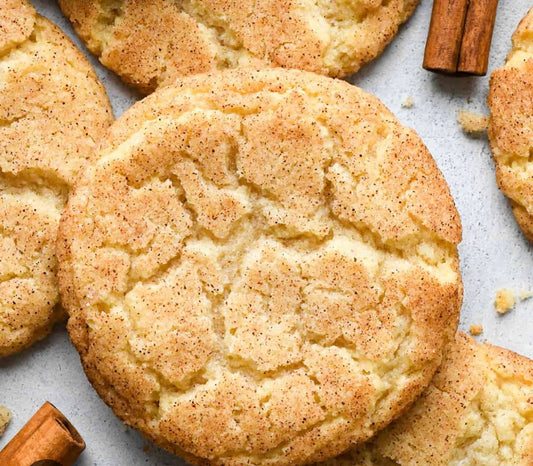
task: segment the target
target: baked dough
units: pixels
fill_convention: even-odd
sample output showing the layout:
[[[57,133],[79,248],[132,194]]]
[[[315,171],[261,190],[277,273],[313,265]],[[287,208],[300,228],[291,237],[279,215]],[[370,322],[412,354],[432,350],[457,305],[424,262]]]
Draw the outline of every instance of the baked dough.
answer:
[[[60,216],[71,184],[93,150],[95,141],[112,122],[111,108],[104,89],[86,60],[65,35],[47,20],[39,16],[27,2],[20,0],[1,0],[0,10],[0,358],[24,349],[48,333],[52,325],[64,315],[58,304],[59,298],[56,281],[55,239]]]
[[[441,361],[442,349],[455,335],[462,291],[456,246],[462,236],[459,218],[445,181],[418,135],[398,122],[378,99],[347,83],[306,72],[277,69],[265,71],[239,70],[187,78],[170,87],[163,88],[134,106],[113,125],[99,152],[98,162],[83,172],[68,203],[59,231],[60,285],[63,301],[70,314],[68,329],[92,384],[117,415],[163,447],[197,463],[294,465],[327,459],[368,438],[400,414],[426,387]]]
[[[373,443],[321,466],[350,466],[361,465],[372,466],[395,465],[461,466],[528,466],[533,464],[533,361],[507,350],[490,345],[477,343],[469,336],[459,333],[444,362],[427,390],[406,414],[379,435]]]
[[[530,45],[533,32],[533,8],[520,23],[512,38],[513,47],[504,66],[494,71],[491,77],[488,101],[491,112],[489,132],[493,156],[496,164],[497,181],[503,192],[509,197],[515,218],[529,240],[533,242],[533,52]]]
[[[147,93],[182,76],[241,66],[279,66],[302,69],[339,77],[354,73],[365,63],[378,56],[395,35],[400,24],[408,20],[419,0],[261,0],[129,0],[59,0],[60,6],[90,50],[98,56],[103,64],[119,74],[126,82]]]

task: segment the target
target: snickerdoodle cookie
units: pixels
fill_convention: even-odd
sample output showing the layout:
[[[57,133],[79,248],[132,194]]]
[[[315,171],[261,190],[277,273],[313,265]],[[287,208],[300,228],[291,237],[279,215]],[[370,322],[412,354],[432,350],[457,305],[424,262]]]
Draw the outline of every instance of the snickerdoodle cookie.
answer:
[[[533,51],[531,38],[533,34],[533,8],[521,22],[512,38],[513,48],[504,66],[493,72],[490,82],[490,89],[488,101],[491,112],[489,133],[496,169],[498,183],[503,192],[509,197],[515,217],[528,239],[533,242]]]
[[[277,66],[302,69],[339,77],[356,72],[362,65],[378,56],[395,35],[400,24],[407,20],[416,7],[418,0],[261,0],[138,0],[59,0],[59,4],[91,51],[98,55],[103,64],[119,74],[125,81],[146,93],[186,75],[250,65],[254,67]]]
[[[462,290],[456,246],[461,236],[460,221],[445,181],[418,135],[398,122],[378,99],[344,82],[305,72],[276,69],[265,71],[238,70],[186,78],[153,94],[133,107],[115,123],[100,149],[98,160],[79,178],[62,219],[58,236],[59,278],[63,302],[70,314],[69,331],[91,382],[117,415],[158,444],[196,463],[296,465],[331,457],[364,440],[389,423],[424,390],[441,361],[442,349],[455,335]]]
[[[3,0],[0,5],[0,358],[14,353],[28,346],[49,332],[51,325],[63,315],[58,306],[59,298],[56,281],[55,239],[60,216],[70,186],[93,149],[96,140],[112,121],[110,106],[106,94],[89,64],[65,35],[46,19],[37,15],[33,7],[23,0]]]
[[[384,465],[479,466],[528,466],[533,464],[533,361],[507,350],[486,344],[479,344],[465,334],[459,333],[444,362],[426,391],[407,413],[377,436],[373,443],[363,447],[357,451],[327,462],[327,466]]]

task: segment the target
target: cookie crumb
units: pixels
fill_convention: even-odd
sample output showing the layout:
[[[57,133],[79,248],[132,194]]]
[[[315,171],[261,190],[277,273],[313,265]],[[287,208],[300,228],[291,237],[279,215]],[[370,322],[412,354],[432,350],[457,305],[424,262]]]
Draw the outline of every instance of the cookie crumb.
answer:
[[[487,130],[489,122],[489,117],[479,114],[463,110],[459,110],[457,115],[457,119],[462,128],[465,133],[470,134],[478,134],[483,132]]]
[[[516,299],[512,290],[506,289],[502,289],[497,291],[494,303],[495,308],[499,314],[505,314],[513,308],[516,304]]]
[[[482,334],[483,333],[483,329],[482,325],[471,325],[469,330],[470,334],[474,336],[478,336]]]
[[[3,435],[11,419],[12,415],[10,410],[3,406],[0,406],[0,437]]]
[[[410,109],[411,108],[414,106],[414,99],[410,96],[409,96],[401,103],[401,107],[404,108]]]
[[[142,449],[144,453],[147,453],[149,450],[149,446],[146,444],[144,444]]]
[[[528,299],[532,297],[533,297],[533,292],[529,291],[525,292],[521,292],[519,295],[520,300],[523,301]]]

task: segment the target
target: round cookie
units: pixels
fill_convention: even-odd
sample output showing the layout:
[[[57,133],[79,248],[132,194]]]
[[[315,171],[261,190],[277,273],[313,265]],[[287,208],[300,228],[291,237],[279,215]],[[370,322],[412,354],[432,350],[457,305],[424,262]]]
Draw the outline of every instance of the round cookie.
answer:
[[[375,465],[409,465],[420,464],[432,466],[483,465],[492,466],[530,466],[533,462],[533,361],[507,350],[490,345],[477,343],[467,335],[459,333],[431,384],[407,413],[377,436],[375,440],[353,452],[327,462],[324,466]]]
[[[257,68],[276,66],[306,70],[332,76],[341,77],[354,73],[365,63],[377,57],[392,39],[403,22],[408,20],[419,0],[390,0],[386,2],[371,0],[332,1],[292,0],[188,0],[184,1],[150,0],[121,0],[115,1],[91,0],[59,0],[60,6],[90,50],[98,56],[103,64],[119,74],[124,81],[147,94],[159,86],[169,84],[183,76],[223,69],[250,66]]]
[[[56,278],[55,240],[60,217],[71,184],[93,150],[95,141],[112,122],[111,108],[105,92],[87,61],[63,33],[47,20],[39,16],[29,4],[22,0],[3,0],[0,6],[0,278],[0,357],[4,357],[27,347],[48,333],[52,325],[65,315],[58,305],[59,299]]]
[[[491,77],[488,101],[491,113],[489,132],[493,156],[496,164],[497,181],[503,192],[509,197],[514,214],[520,226],[529,240],[533,241],[533,107],[533,53],[529,47],[530,37],[533,32],[533,8],[520,23],[512,38],[513,47],[504,66],[494,71]]]
[[[70,314],[68,329],[92,384],[119,417],[165,448],[195,463],[293,465],[327,459],[364,440],[396,418],[425,388],[441,361],[442,349],[455,335],[462,290],[456,246],[462,236],[459,218],[446,183],[424,145],[413,131],[402,126],[378,99],[347,83],[306,72],[278,68],[264,71],[237,70],[185,78],[136,104],[112,126],[95,162],[79,179],[62,218],[58,237],[59,279],[63,302]]]

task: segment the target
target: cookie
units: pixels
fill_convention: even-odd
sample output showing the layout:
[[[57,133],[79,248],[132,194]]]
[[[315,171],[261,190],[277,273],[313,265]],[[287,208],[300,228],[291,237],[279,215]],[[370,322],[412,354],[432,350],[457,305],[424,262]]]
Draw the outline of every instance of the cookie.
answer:
[[[491,112],[489,134],[493,155],[496,165],[496,174],[499,187],[509,198],[516,219],[528,239],[533,242],[533,158],[531,148],[533,144],[533,107],[531,103],[533,99],[533,52],[529,49],[530,37],[533,32],[533,8],[520,23],[512,38],[513,47],[504,66],[494,71],[491,77],[488,101]]]
[[[328,462],[326,466],[345,466],[357,464],[376,465],[415,465],[446,466],[450,465],[525,466],[533,464],[533,361],[507,350],[486,344],[479,344],[465,334],[459,333],[444,362],[427,390],[406,414],[379,435],[373,443],[354,452]],[[367,463],[359,462],[362,457]]]
[[[27,2],[20,0],[3,0],[0,9],[0,305],[0,358],[9,355],[25,348],[48,333],[53,323],[65,316],[58,305],[59,297],[56,280],[55,240],[61,212],[66,202],[68,190],[94,148],[96,140],[112,121],[111,110],[106,94],[89,64],[65,35],[46,19],[39,16]]]
[[[259,2],[248,0],[190,0],[181,2],[161,0],[122,0],[118,1],[88,0],[59,0],[60,6],[90,50],[98,56],[103,64],[119,74],[124,81],[146,93],[184,76],[223,69],[247,66],[258,68],[275,66],[302,69],[332,76],[341,77],[354,73],[365,63],[377,57],[392,39],[399,27],[414,11],[419,0],[390,0],[386,2],[371,0],[353,0],[348,2],[299,0],[266,0]]]
[[[59,277],[62,300],[70,315],[68,329],[92,384],[117,415],[159,445],[194,462],[214,464],[255,464],[294,465],[329,458],[364,440],[398,416],[425,388],[441,361],[442,348],[455,334],[462,291],[456,247],[461,235],[460,221],[445,181],[418,135],[401,125],[378,99],[347,83],[305,72],[278,68],[265,71],[237,70],[185,78],[173,86],[163,88],[134,106],[112,126],[95,162],[79,179],[62,218],[58,237]]]

